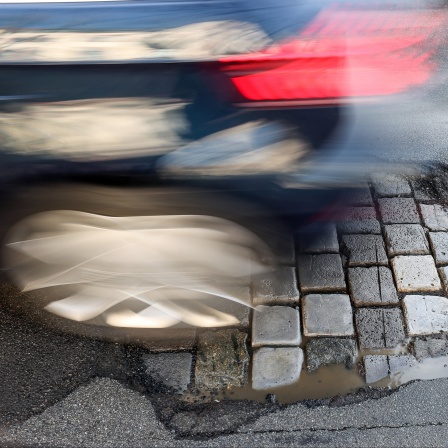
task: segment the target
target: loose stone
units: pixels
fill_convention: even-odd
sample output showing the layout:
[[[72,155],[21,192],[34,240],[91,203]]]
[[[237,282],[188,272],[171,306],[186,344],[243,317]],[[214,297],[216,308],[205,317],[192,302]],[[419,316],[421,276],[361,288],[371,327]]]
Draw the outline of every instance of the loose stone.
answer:
[[[282,266],[272,271],[261,274],[255,276],[252,283],[253,287],[253,303],[255,306],[260,305],[293,305],[299,303],[300,295],[297,286],[297,282],[295,270],[293,267]]]
[[[366,349],[392,349],[405,342],[405,335],[401,310],[398,308],[385,309],[369,308],[361,308],[356,311],[355,316],[358,338],[360,347]]]
[[[398,374],[404,372],[417,364],[417,360],[413,356],[409,355],[389,355],[388,358],[389,366],[389,370],[390,374]]]
[[[427,292],[431,291],[438,292],[441,288],[441,284],[433,258],[428,255],[423,256],[398,256],[392,259],[392,266],[397,286],[399,292]]]
[[[393,224],[420,223],[420,219],[414,199],[410,198],[383,198],[378,200],[382,219],[385,224]]]
[[[301,253],[339,253],[339,246],[337,237],[336,224],[331,223],[324,226],[320,231],[312,232],[303,232],[299,234],[300,249]]]
[[[338,224],[338,229],[341,234],[361,234],[365,233],[376,234],[381,234],[381,229],[380,224],[377,219],[375,209],[372,207],[353,207],[343,210],[340,222]]]
[[[266,390],[282,386],[286,386],[295,383],[299,380],[304,357],[302,349],[298,347],[280,347],[276,348],[266,347],[262,347],[254,351],[252,366],[252,387],[256,390]]]
[[[380,235],[344,235],[342,239],[343,245],[347,253],[348,265],[351,266],[387,265],[388,261],[383,240]]]
[[[320,255],[300,255],[298,258],[298,267],[300,286],[302,292],[344,291],[346,287],[341,258],[339,254],[324,254]]]
[[[259,306],[254,312],[253,316],[252,333],[252,346],[257,347],[265,345],[272,346],[299,346],[301,342],[301,335],[299,311],[293,308],[285,306]]]
[[[354,335],[353,319],[349,296],[344,294],[329,294],[325,295],[315,294],[305,296],[302,300],[303,325],[305,336],[350,336]]]
[[[371,384],[376,382],[388,376],[389,372],[389,367],[387,357],[386,355],[368,355],[363,358],[364,362],[366,383]]]
[[[198,339],[197,356],[195,368],[195,378],[196,386],[211,389],[220,389],[224,387],[235,386],[244,386],[248,380],[248,374],[249,356],[246,345],[247,338],[247,334],[237,330],[221,330],[217,331],[207,331],[200,334]]]
[[[343,363],[349,370],[353,367],[356,361],[357,355],[357,348],[356,341],[352,339],[340,338],[313,338],[306,344],[306,351],[307,367],[310,372],[317,370],[322,365],[327,365]]]
[[[380,266],[382,267],[375,267],[365,268],[361,267],[348,269],[348,278],[351,295],[352,300],[355,306],[392,305],[398,303],[398,295],[393,281],[392,274],[389,268]]]
[[[440,338],[417,338],[414,342],[414,349],[415,357],[419,360],[425,358],[431,357],[448,356],[448,342],[445,336]]]
[[[380,197],[399,196],[410,196],[412,192],[409,184],[407,180],[403,177],[397,174],[376,174],[372,176],[372,181],[373,185],[376,195]]]
[[[399,225],[389,225],[385,226],[386,244],[390,256],[403,255],[425,255],[430,253],[429,246],[423,227],[417,224],[401,224]]]
[[[427,335],[448,332],[448,298],[436,296],[409,295],[403,299],[404,312],[407,329],[409,336]]]

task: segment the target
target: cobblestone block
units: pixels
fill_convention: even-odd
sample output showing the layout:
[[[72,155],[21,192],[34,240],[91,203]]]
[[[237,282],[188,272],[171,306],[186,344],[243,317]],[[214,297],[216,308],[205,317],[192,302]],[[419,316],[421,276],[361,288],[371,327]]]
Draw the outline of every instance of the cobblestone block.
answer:
[[[279,347],[277,348],[263,347],[258,349],[254,352],[252,366],[252,387],[256,390],[266,390],[282,386],[286,386],[295,383],[299,380],[304,357],[303,352],[299,347]]]
[[[413,356],[409,355],[388,355],[389,371],[390,374],[396,374],[401,373],[416,365],[417,361]]]
[[[341,258],[339,254],[323,254],[321,255],[300,255],[298,258],[298,267],[300,287],[302,292],[335,291],[344,291],[346,287]]]
[[[241,387],[248,383],[248,374],[249,356],[246,344],[247,338],[247,334],[237,330],[220,330],[218,331],[207,331],[199,334],[195,370],[195,382],[197,387],[211,389],[219,389],[232,386]]]
[[[296,273],[294,268],[286,266],[282,266],[272,271],[263,273],[255,276],[252,282],[253,288],[252,297],[252,301],[255,306],[260,305],[292,305],[299,302],[300,296],[297,285]]]
[[[444,297],[434,296],[408,295],[403,300],[404,312],[407,330],[409,336],[427,335],[441,333],[448,333],[448,299]]]
[[[320,232],[306,232],[299,234],[299,244],[301,253],[339,253],[339,247],[336,229],[336,224],[330,223],[323,228]]]
[[[404,343],[406,338],[403,320],[403,314],[400,308],[390,308],[382,310],[383,316],[384,334],[385,344],[385,348],[393,348],[399,345]]]
[[[346,250],[349,266],[387,265],[388,261],[383,240],[381,235],[344,235],[342,240],[343,245]]]
[[[364,186],[354,189],[349,194],[349,198],[348,203],[354,206],[373,206],[373,202],[369,186],[366,183]]]
[[[253,316],[252,331],[252,346],[257,347],[265,345],[272,346],[299,346],[301,342],[301,335],[299,311],[293,308],[285,306],[259,306],[254,312]]]
[[[429,205],[421,204],[419,205],[423,220],[424,224],[429,230],[436,231],[448,231],[448,210],[440,205]]]
[[[372,176],[372,182],[376,195],[380,197],[405,196],[410,196],[412,193],[409,183],[405,178],[399,175],[395,174],[376,174]]]
[[[438,292],[441,288],[441,284],[433,258],[428,255],[423,256],[398,256],[392,259],[392,266],[397,286],[399,292]]]
[[[395,224],[420,223],[420,219],[414,199],[410,198],[383,198],[378,200],[382,221],[386,224]]]
[[[443,337],[441,338],[426,338],[428,339],[417,338],[414,342],[414,349],[415,357],[419,360],[425,358],[431,357],[448,356],[448,343],[447,338]]]
[[[303,325],[305,336],[352,336],[354,332],[352,310],[349,296],[344,294],[329,294],[325,295],[315,294],[305,296],[302,300]]]
[[[390,256],[401,255],[425,255],[430,253],[429,246],[423,227],[417,224],[400,224],[398,225],[389,225],[385,226],[386,246]]]
[[[386,355],[369,355],[363,357],[364,363],[366,384],[371,384],[376,382],[388,376],[389,370],[388,360]]]
[[[440,265],[443,264],[448,264],[448,232],[430,232],[429,235],[431,245],[435,260],[436,264]]]
[[[385,343],[384,338],[384,333],[383,316],[380,309],[361,309],[356,311],[355,318],[360,348],[377,349],[384,348]]]
[[[317,338],[309,340],[306,346],[306,355],[308,372],[315,371],[322,365],[327,365],[344,363],[348,369],[351,369],[356,361],[357,357],[357,348],[356,341],[352,339],[340,338]]]
[[[348,278],[350,291],[352,300],[355,306],[389,305],[398,304],[398,296],[395,287],[390,269],[386,267],[377,267],[363,268],[350,268],[348,271]]]
[[[381,234],[381,229],[380,224],[377,219],[375,209],[372,207],[350,207],[352,208],[347,208],[342,211],[340,222],[338,222],[338,229],[341,234],[361,234],[365,233],[372,234]]]
[[[363,308],[356,311],[355,316],[358,338],[360,347],[366,349],[373,349],[394,348],[405,341],[405,335],[401,311],[399,308],[385,309]]]
[[[370,355],[364,357],[364,362],[366,379],[366,383],[369,384],[374,383],[390,375],[395,375],[404,372],[410,368],[414,367],[418,362],[412,355]]]
[[[147,375],[149,375],[153,381],[160,383],[177,393],[181,393],[185,391],[190,383],[192,364],[192,353],[160,353],[158,354],[145,354],[142,359]]]

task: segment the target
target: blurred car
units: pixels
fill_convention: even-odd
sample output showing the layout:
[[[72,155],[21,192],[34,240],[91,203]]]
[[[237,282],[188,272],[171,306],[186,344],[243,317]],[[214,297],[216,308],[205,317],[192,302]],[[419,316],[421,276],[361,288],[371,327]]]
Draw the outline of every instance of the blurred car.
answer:
[[[138,1],[22,1],[0,2],[0,182],[2,201],[1,229],[5,271],[23,290],[44,292],[17,299],[34,311],[47,308],[58,322],[72,319],[75,330],[89,324],[108,327],[110,334],[131,334],[129,328],[236,325],[237,319],[221,302],[251,307],[246,291],[250,284],[250,276],[276,264],[292,264],[291,235],[297,228],[315,227],[335,215],[348,190],[356,188],[371,169],[370,147],[348,144],[358,108],[398,97],[399,101],[426,85],[438,72],[437,50],[442,43],[446,17],[445,2],[351,2],[270,0]]]

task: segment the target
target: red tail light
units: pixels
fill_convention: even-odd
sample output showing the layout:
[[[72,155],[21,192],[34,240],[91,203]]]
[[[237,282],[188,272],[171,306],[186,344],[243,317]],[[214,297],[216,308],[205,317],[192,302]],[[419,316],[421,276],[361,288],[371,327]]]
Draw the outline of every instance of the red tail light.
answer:
[[[445,23],[446,17],[442,11],[345,11],[334,10],[321,13],[295,40],[273,46],[261,52],[220,59],[220,70],[230,80],[233,102],[242,104],[249,101],[251,106],[282,102],[293,104],[325,104],[340,101],[345,98],[366,97],[399,93],[426,82],[434,70],[436,65],[430,59],[439,42],[435,31]]]

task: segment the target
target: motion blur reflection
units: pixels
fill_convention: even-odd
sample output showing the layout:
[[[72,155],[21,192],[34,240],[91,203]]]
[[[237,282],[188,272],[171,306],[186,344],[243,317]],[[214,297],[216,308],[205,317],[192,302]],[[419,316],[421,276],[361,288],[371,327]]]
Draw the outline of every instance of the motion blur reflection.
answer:
[[[182,322],[198,327],[215,327],[238,324],[237,317],[213,308],[213,297],[222,298],[250,307],[250,302],[238,290],[237,286],[249,286],[250,275],[269,269],[264,263],[270,256],[268,249],[255,235],[238,225],[220,218],[204,216],[163,216],[114,218],[72,211],[52,211],[31,216],[14,227],[9,236],[7,246],[7,259],[14,278],[26,291],[63,285],[76,285],[76,292],[63,299],[55,301],[46,306],[47,310],[60,316],[77,321],[85,321],[103,315],[106,323],[112,326],[142,328],[166,328]],[[132,308],[137,301],[142,305],[137,312]]]

